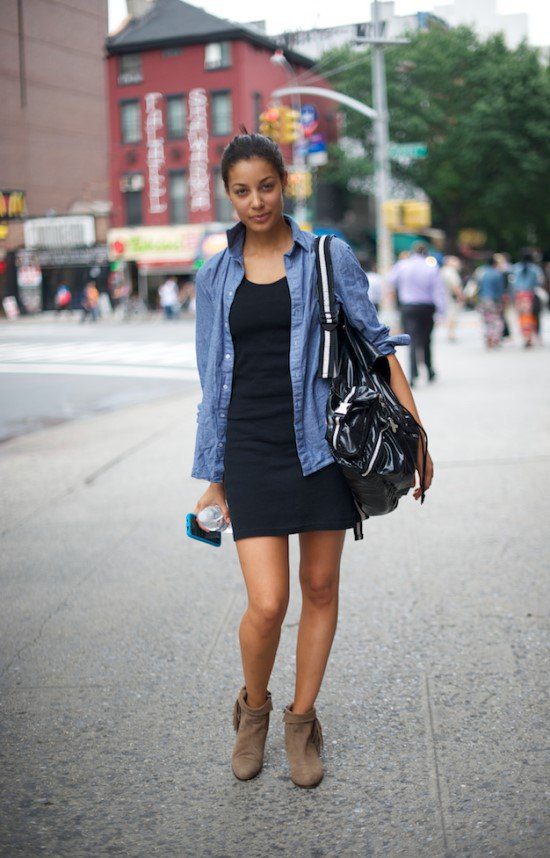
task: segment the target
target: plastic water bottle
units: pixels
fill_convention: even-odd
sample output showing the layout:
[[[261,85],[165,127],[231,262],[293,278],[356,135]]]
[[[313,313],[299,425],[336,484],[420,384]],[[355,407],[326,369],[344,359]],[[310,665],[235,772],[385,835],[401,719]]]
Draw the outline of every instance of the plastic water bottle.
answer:
[[[223,513],[219,505],[215,504],[205,508],[197,515],[197,519],[204,528],[209,531],[216,531],[223,532],[229,527],[228,521],[225,521]]]

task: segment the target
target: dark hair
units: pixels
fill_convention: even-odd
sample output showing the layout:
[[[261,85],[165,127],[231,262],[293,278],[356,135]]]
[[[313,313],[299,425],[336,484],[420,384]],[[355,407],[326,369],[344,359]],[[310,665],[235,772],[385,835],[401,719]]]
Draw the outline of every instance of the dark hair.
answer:
[[[224,186],[228,190],[228,178],[231,167],[241,160],[249,160],[253,158],[260,158],[270,163],[274,167],[282,182],[286,171],[282,154],[276,142],[266,136],[256,133],[249,134],[242,124],[239,129],[244,132],[234,137],[224,149],[221,160],[221,173]]]
[[[418,254],[422,255],[427,256],[428,252],[428,246],[425,242],[421,241],[415,241],[411,248],[412,252]]]
[[[498,259],[494,254],[490,257],[489,261],[489,265],[494,267],[495,266],[498,264]]]

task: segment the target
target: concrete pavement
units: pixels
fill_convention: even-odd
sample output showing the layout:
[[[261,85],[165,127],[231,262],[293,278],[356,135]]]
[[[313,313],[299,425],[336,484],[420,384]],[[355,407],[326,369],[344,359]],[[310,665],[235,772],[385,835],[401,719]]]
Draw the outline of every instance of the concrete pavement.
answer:
[[[248,856],[507,856],[548,855],[547,629],[549,548],[550,406],[547,379],[549,348],[523,351],[516,342],[497,353],[484,353],[473,315],[466,315],[459,344],[449,345],[438,332],[438,383],[415,390],[435,461],[436,478],[423,509],[408,498],[394,515],[367,523],[362,544],[348,531],[343,559],[339,626],[317,707],[325,738],[325,779],[315,791],[298,790],[289,780],[283,744],[282,707],[292,700],[296,633],[301,605],[297,582],[298,536],[291,536],[292,595],[270,688],[274,702],[265,767],[258,779],[242,784],[231,774],[231,710],[242,680],[237,628],[246,600],[233,539],[226,534],[219,550],[185,539],[184,520],[207,484],[190,479],[198,390],[41,431],[0,445],[0,481],[2,496],[1,702],[2,738],[0,847],[1,855]]]

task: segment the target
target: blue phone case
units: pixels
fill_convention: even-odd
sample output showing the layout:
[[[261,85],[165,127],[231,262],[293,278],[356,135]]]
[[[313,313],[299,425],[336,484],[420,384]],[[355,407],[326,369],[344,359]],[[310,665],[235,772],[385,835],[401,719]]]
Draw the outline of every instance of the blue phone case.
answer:
[[[211,538],[193,532],[192,526],[196,521],[196,516],[192,513],[188,513],[186,517],[186,529],[187,535],[191,538],[214,547],[221,547],[221,532],[212,532]]]

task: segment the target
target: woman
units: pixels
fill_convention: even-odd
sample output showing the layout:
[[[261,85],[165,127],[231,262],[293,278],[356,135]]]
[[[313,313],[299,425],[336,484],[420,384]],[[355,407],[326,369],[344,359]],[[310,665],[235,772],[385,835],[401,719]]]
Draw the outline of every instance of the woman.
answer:
[[[483,267],[478,279],[479,308],[481,312],[485,330],[485,341],[488,348],[494,348],[500,345],[504,331],[503,308],[503,300],[505,284],[504,274],[499,270],[497,257],[493,255],[490,259],[488,265]]]
[[[329,381],[317,377],[320,342],[313,235],[300,229],[296,221],[283,213],[283,194],[288,178],[278,146],[266,136],[245,134],[235,137],[223,152],[221,168],[225,189],[240,221],[228,231],[228,248],[211,258],[198,272],[196,283],[196,346],[203,398],[199,408],[193,476],[211,482],[195,507],[195,515],[206,506],[218,503],[230,523],[247,590],[248,606],[239,628],[244,682],[233,709],[233,724],[237,733],[231,766],[237,778],[247,781],[261,770],[272,702],[268,686],[289,598],[288,534],[300,533],[300,581],[303,599],[297,646],[297,668],[294,700],[284,709],[285,743],[293,782],[302,787],[315,787],[323,778],[321,726],[314,705],[322,681],[337,624],[339,567],[346,532],[359,518],[349,489],[324,437]],[[389,330],[379,322],[367,294],[368,281],[347,243],[333,238],[331,250],[335,275],[335,296],[352,322],[390,358],[392,387],[402,402],[417,417],[410,389],[393,351],[406,337],[389,338]],[[432,463],[428,458],[426,485],[431,483]]]
[[[515,303],[525,347],[531,347],[535,334],[540,337],[540,315],[541,305],[536,292],[537,287],[543,286],[544,276],[540,267],[535,264],[531,253],[524,253],[522,261],[515,264],[512,269],[512,284],[514,291]]]

